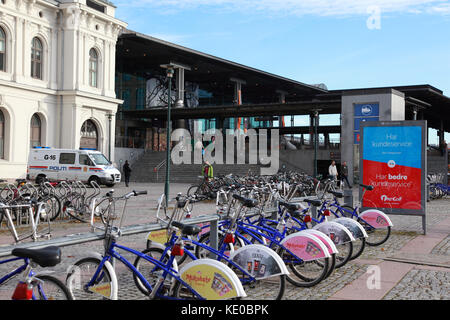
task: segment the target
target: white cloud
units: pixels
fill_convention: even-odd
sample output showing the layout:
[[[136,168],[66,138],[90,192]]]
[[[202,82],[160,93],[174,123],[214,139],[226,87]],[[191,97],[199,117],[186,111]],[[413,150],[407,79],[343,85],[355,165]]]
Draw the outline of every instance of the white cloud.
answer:
[[[293,15],[338,16],[367,15],[367,8],[373,6],[379,6],[382,12],[413,13],[423,13],[446,14],[450,12],[450,0],[131,0],[116,0],[115,3],[119,6],[152,7],[152,8],[180,10],[191,8],[221,8],[225,10],[231,10],[245,12],[259,12],[271,14]]]

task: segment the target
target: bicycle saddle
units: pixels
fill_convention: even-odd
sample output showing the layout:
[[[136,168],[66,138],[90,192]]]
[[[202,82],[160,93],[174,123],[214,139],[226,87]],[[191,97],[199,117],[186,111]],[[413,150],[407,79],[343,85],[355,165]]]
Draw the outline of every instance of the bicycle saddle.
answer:
[[[187,235],[195,235],[201,232],[201,228],[195,225],[187,225],[180,222],[174,221],[172,221],[172,225],[180,229],[182,234]]]
[[[56,265],[61,262],[61,248],[54,246],[51,246],[40,249],[34,249],[16,248],[11,251],[12,255],[22,258],[28,258],[32,260],[42,267],[51,267]]]
[[[317,199],[304,199],[303,201],[308,203],[314,206],[316,206],[316,207],[321,205],[322,204],[321,200]]]
[[[258,201],[254,199],[246,198],[236,194],[233,194],[233,198],[241,202],[243,205],[244,206],[249,208],[256,207],[258,203]]]
[[[343,198],[344,196],[343,192],[339,191],[328,191],[336,197],[339,198]]]
[[[370,191],[374,189],[375,188],[371,185],[359,184],[361,186],[366,189]]]
[[[299,204],[295,203],[293,203],[281,200],[278,200],[279,205],[284,207],[289,211],[293,211],[297,210],[301,208]]]

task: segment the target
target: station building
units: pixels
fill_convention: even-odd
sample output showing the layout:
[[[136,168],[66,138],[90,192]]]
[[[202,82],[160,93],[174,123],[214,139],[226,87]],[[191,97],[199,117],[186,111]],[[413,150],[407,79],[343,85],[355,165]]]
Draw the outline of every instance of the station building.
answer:
[[[358,177],[359,141],[359,125],[361,121],[384,120],[427,120],[428,127],[438,130],[440,142],[444,141],[444,132],[450,132],[450,98],[437,88],[427,84],[420,85],[330,90],[323,84],[307,84],[204,53],[127,29],[127,24],[114,17],[114,4],[104,0],[1,0],[0,5],[0,178],[20,178],[25,176],[29,150],[34,146],[47,146],[57,148],[93,148],[101,151],[120,168],[125,159],[138,164],[141,170],[133,173],[145,181],[153,181],[155,169],[160,168],[165,157],[166,143],[167,103],[171,98],[173,128],[184,128],[189,130],[226,129],[277,128],[281,136],[280,162],[286,167],[312,173],[325,174],[331,160],[348,161],[351,180]],[[169,98],[166,70],[160,66],[168,64],[174,67],[175,73]],[[435,161],[437,167],[446,169],[449,161],[442,157]],[[333,124],[323,124],[327,118],[337,119]],[[195,170],[190,170],[195,178],[198,174]],[[314,157],[317,165],[314,169]]]
[[[115,51],[117,39],[120,32],[127,24],[115,18],[115,7],[111,3],[101,0],[1,0],[0,5],[0,178],[12,179],[25,177],[29,151],[34,146],[45,146],[75,149],[82,147],[96,148],[108,154],[109,149],[113,150],[114,140],[115,114],[122,101],[116,98],[114,81],[116,56]]]

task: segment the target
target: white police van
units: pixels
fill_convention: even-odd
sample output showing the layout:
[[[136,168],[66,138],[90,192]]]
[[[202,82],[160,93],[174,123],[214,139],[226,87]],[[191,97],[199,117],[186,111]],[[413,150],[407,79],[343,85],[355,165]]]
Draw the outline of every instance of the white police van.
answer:
[[[45,178],[51,181],[59,181],[63,180],[76,181],[81,181],[87,183],[94,181],[100,185],[101,183],[110,187],[121,181],[121,175],[119,170],[112,165],[112,164],[101,152],[89,149],[82,149],[78,150],[68,149],[55,149],[47,147],[35,147],[30,150],[27,173],[27,179],[34,180],[39,183]]]

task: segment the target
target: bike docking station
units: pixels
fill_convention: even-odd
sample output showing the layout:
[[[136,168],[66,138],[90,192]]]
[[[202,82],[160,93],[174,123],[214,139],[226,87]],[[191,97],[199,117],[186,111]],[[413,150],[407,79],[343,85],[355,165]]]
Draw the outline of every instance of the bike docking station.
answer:
[[[363,188],[359,188],[359,196],[362,201],[362,210],[366,215],[364,219],[376,223],[382,226],[388,222],[382,217],[381,213],[396,215],[408,215],[422,217],[422,227],[425,236],[426,234],[427,186],[426,178],[427,174],[427,156],[426,149],[427,123],[424,119],[417,121],[364,121],[360,123],[360,174],[361,184],[374,186],[374,189],[363,196]]]

